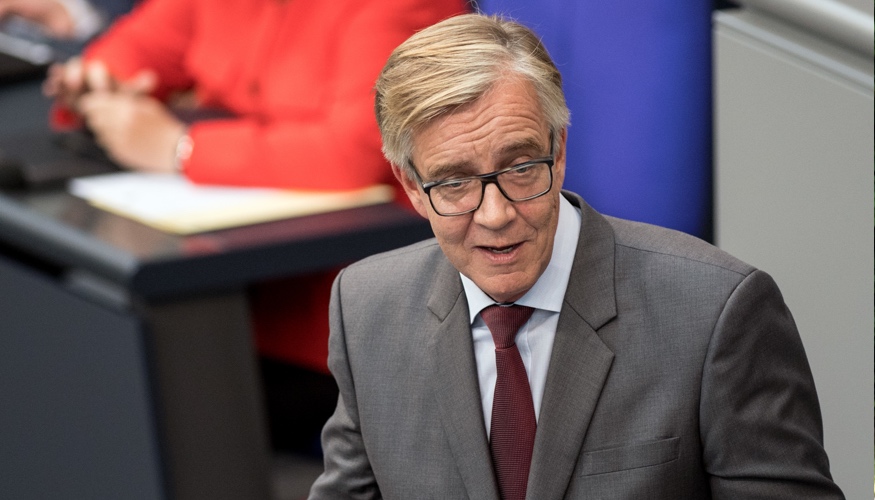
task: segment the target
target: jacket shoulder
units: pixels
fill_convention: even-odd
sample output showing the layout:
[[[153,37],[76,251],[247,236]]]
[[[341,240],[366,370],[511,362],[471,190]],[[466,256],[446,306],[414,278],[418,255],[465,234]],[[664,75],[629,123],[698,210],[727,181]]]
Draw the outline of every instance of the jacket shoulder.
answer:
[[[445,258],[435,238],[431,238],[392,250],[372,255],[352,264],[347,267],[347,272],[356,273],[364,273],[377,272],[383,274],[387,278],[409,268],[419,270],[430,263]]]
[[[690,264],[698,263],[707,267],[720,268],[739,275],[745,276],[753,272],[756,268],[709,243],[696,237],[679,231],[645,223],[631,221],[605,216],[614,231],[616,245],[630,252],[656,257],[660,256],[670,260],[685,261]]]
[[[358,290],[373,294],[387,296],[412,290],[423,291],[423,284],[440,271],[445,272],[450,265],[435,239],[433,238],[393,250],[373,255],[351,264],[342,271],[341,287],[345,290]]]

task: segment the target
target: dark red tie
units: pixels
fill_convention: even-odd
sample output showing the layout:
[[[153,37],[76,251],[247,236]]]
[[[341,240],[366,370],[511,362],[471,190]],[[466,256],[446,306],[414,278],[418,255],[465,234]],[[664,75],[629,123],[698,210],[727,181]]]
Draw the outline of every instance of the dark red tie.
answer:
[[[525,306],[504,306],[492,305],[480,312],[493,337],[496,349],[497,378],[492,409],[490,448],[502,500],[524,500],[536,431],[536,421],[531,392],[526,371],[515,341],[516,332],[531,316],[533,309]]]

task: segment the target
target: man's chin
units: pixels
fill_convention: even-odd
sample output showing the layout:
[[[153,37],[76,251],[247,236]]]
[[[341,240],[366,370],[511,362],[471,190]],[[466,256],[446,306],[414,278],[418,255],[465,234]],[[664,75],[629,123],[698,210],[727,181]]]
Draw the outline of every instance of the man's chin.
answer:
[[[531,287],[526,287],[519,284],[506,284],[503,286],[489,286],[485,287],[481,286],[481,289],[494,300],[497,302],[502,303],[514,302],[523,296]]]

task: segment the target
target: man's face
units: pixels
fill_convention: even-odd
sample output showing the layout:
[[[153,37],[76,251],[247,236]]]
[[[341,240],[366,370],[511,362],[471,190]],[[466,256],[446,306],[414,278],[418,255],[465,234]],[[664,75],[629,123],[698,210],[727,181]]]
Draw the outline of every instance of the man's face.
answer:
[[[494,184],[487,184],[481,206],[474,212],[448,218],[435,213],[419,183],[401,174],[396,167],[396,173],[417,211],[427,218],[443,251],[454,266],[497,302],[512,302],[523,296],[535,283],[549,263],[558,219],[560,190],[564,179],[566,130],[556,131],[560,138],[560,146],[554,153],[553,184],[550,192],[538,198],[521,202],[512,202],[505,198]],[[549,128],[531,84],[520,79],[500,83],[480,99],[430,123],[413,136],[413,162],[424,182],[489,173],[549,154]]]

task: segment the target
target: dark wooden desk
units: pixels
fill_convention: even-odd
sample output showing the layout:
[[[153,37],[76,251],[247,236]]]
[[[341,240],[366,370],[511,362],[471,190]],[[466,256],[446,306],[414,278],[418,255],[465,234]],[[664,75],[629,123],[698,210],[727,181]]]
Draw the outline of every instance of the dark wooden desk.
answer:
[[[137,222],[90,206],[85,201],[61,191],[0,194],[0,242],[17,248],[50,265],[79,269],[125,290],[127,294],[154,302],[207,291],[227,291],[261,280],[321,270],[432,236],[427,222],[413,213],[390,203],[187,236],[168,234]]]
[[[189,236],[171,235],[98,209],[62,191],[0,194],[0,399],[4,408],[0,413],[0,497],[228,499],[265,499],[269,497],[267,437],[248,317],[246,288],[259,281],[329,268],[432,236],[426,221],[398,207],[386,204]]]

